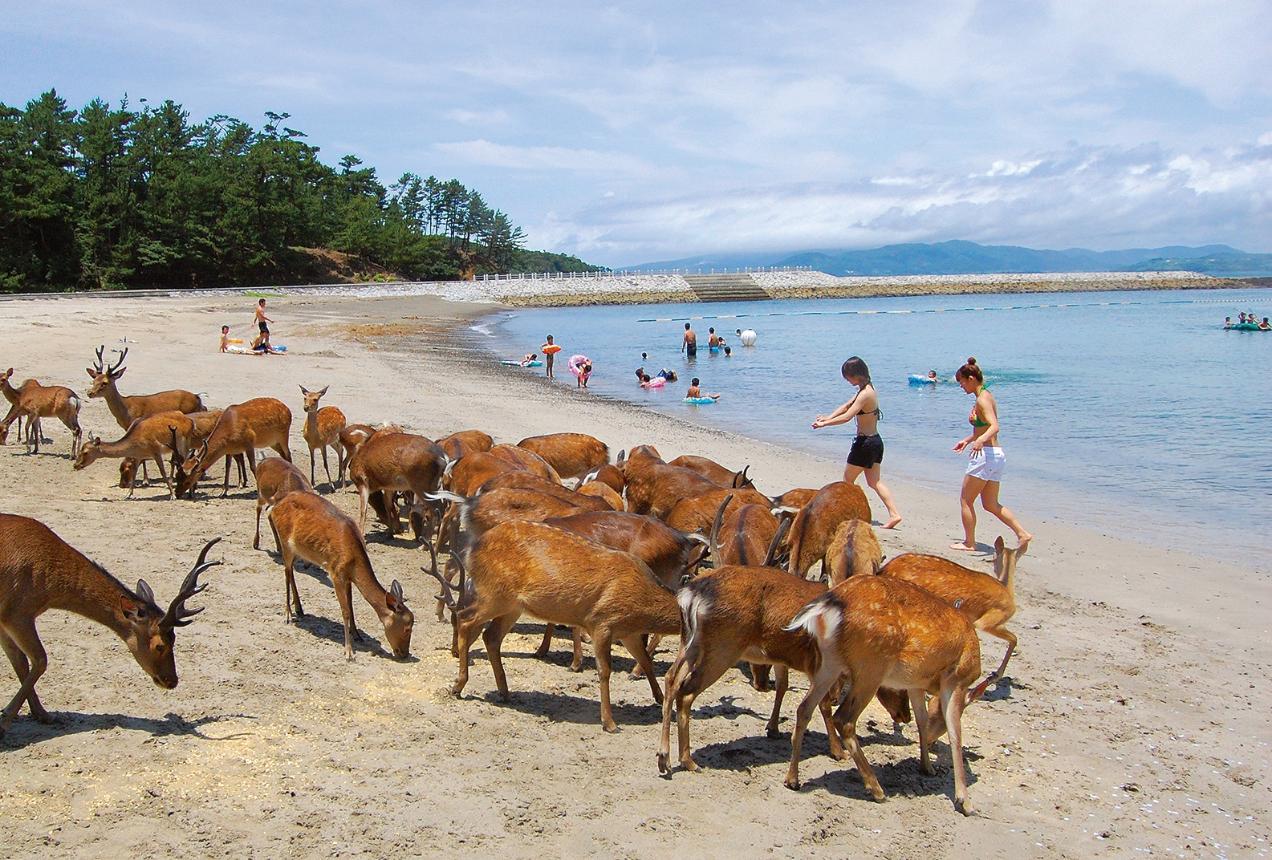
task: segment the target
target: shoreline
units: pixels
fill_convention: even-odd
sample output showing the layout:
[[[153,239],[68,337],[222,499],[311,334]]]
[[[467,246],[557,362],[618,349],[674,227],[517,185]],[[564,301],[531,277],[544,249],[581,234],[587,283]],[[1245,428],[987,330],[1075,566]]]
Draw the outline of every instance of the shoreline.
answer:
[[[661,778],[653,765],[660,711],[620,659],[613,685],[619,735],[605,735],[597,724],[597,681],[589,654],[583,675],[570,674],[562,638],[547,662],[530,657],[543,627],[524,618],[504,649],[513,699],[498,702],[485,655],[476,652],[464,700],[445,691],[455,674],[448,625],[435,623],[421,549],[371,527],[368,548],[380,581],[399,578],[417,615],[412,663],[396,663],[375,653],[384,633],[364,602],[354,597],[361,627],[372,640],[345,663],[336,604],[325,576],[306,569],[297,578],[311,617],[292,627],[281,623],[282,568],[273,553],[251,551],[254,490],[169,503],[162,485],[139,489],[129,502],[106,464],[71,472],[65,428],[45,425],[54,442],[38,458],[0,447],[0,509],[37,517],[127,583],[144,576],[160,596],[172,594],[206,536],[225,535],[200,620],[178,636],[179,690],[164,693],[148,683],[110,632],[64,612],[39,619],[51,663],[39,693],[63,724],[46,728],[21,715],[0,749],[7,770],[0,803],[15,813],[4,843],[10,854],[169,851],[194,855],[347,853],[458,844],[511,855],[665,856],[669,840],[691,853],[814,855],[857,853],[928,857],[1113,856],[1135,852],[1252,855],[1267,850],[1272,809],[1266,789],[1272,696],[1265,679],[1272,582],[1255,568],[1134,544],[1091,528],[1041,524],[1017,577],[1019,647],[1007,682],[967,712],[965,738],[978,817],[964,820],[951,810],[948,756],[941,743],[935,778],[918,773],[913,725],[897,737],[873,704],[861,722],[863,746],[892,800],[870,803],[852,767],[827,758],[821,734],[809,732],[802,792],[781,787],[790,740],[764,738],[764,716],[773,701],[731,672],[697,702],[692,735],[703,772]],[[19,305],[0,324],[20,374],[81,389],[94,346],[131,338],[126,394],[182,385],[205,393],[214,406],[258,396],[282,397],[293,410],[292,452],[303,465],[298,385],[332,387],[327,398],[353,421],[397,421],[430,437],[476,425],[504,442],[562,429],[593,433],[617,449],[651,441],[667,458],[692,451],[729,463],[746,463],[764,493],[837,479],[841,463],[513,374],[473,355],[471,326],[492,309],[489,304],[456,305],[428,297],[370,299],[300,296],[270,303],[287,357],[219,356],[213,351],[218,324],[250,319],[250,303],[234,296],[96,302],[91,298]],[[907,485],[903,529],[879,535],[886,553],[942,551],[957,524],[952,495]],[[101,400],[84,400],[84,429],[111,439],[121,435]],[[780,729],[788,733],[806,681],[794,674]],[[356,515],[357,495],[342,491],[325,497]],[[985,664],[997,663],[1001,644],[984,638]],[[654,659],[661,673],[673,657],[664,647]]]

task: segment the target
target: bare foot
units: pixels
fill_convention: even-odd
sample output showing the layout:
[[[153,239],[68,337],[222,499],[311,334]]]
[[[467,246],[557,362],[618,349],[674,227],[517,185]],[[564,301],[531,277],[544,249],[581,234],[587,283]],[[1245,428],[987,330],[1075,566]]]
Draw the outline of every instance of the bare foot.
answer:
[[[1026,551],[1028,546],[1033,539],[1031,534],[1026,533],[1023,537],[1018,537],[1018,544],[1016,552],[1021,555]]]
[[[882,527],[884,529],[894,529],[902,522],[903,518],[898,515],[887,521]]]
[[[977,546],[970,546],[962,542],[956,542],[949,545],[949,548],[953,550],[972,553],[977,551]]]

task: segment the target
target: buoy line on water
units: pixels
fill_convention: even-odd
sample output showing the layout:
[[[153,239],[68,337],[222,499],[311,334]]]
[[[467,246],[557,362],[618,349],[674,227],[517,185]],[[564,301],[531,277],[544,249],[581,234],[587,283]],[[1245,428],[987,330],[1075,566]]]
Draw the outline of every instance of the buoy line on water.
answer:
[[[1240,300],[1228,299],[1162,299],[1157,301],[1137,300],[1090,302],[1043,303],[1031,304],[995,306],[970,306],[947,308],[903,309],[870,309],[823,311],[783,311],[689,316],[661,318],[642,318],[635,321],[642,323],[655,323],[771,317],[834,315],[901,315],[988,311],[1023,310],[1033,309],[1106,307],[1172,304],[1240,304]]]

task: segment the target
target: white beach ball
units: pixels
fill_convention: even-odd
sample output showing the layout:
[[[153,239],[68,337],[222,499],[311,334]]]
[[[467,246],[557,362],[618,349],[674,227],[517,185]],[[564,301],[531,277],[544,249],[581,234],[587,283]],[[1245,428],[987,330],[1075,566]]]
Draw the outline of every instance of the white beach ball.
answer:
[[[742,331],[740,335],[740,340],[743,345],[749,347],[754,346],[757,338],[756,332],[752,329],[749,328]]]

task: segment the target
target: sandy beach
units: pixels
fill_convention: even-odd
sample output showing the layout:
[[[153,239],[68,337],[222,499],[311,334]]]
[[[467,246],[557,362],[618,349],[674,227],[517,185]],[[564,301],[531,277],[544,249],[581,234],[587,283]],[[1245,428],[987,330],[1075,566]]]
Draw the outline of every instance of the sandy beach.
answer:
[[[1037,540],[1019,565],[1014,630],[1021,639],[1009,679],[968,710],[963,724],[976,817],[954,813],[948,749],[940,743],[937,777],[919,773],[914,725],[897,734],[876,704],[861,725],[863,747],[890,796],[885,804],[870,802],[852,766],[829,759],[821,731],[809,731],[799,793],[782,787],[790,741],[763,736],[770,699],[732,672],[698,700],[692,731],[701,773],[660,777],[654,764],[660,712],[620,648],[613,688],[618,735],[600,730],[595,663],[572,675],[563,637],[546,663],[530,656],[543,625],[524,619],[504,645],[512,701],[497,702],[488,661],[478,647],[464,699],[451,698],[450,626],[433,620],[434,583],[418,570],[428,554],[373,525],[368,540],[378,578],[401,580],[417,618],[410,662],[390,660],[370,607],[355,597],[359,626],[372,636],[346,663],[337,605],[326,577],[306,568],[297,578],[309,617],[297,626],[284,625],[282,565],[272,552],[251,550],[255,489],[171,503],[158,483],[126,500],[113,460],[73,472],[65,427],[45,419],[50,444],[34,457],[12,442],[0,450],[0,511],[36,517],[129,585],[144,577],[166,602],[207,538],[224,536],[198,621],[177,635],[178,689],[158,690],[108,629],[55,611],[39,619],[50,665],[37,690],[60,724],[41,726],[22,713],[0,745],[3,856],[163,854],[202,856],[376,856],[475,850],[509,856],[840,856],[927,857],[1118,856],[1259,857],[1268,855],[1272,810],[1267,780],[1272,732],[1270,567],[1215,563],[1204,545],[1182,554],[1125,541],[1098,522],[1077,526],[1028,517]],[[591,432],[617,450],[651,442],[668,458],[693,452],[750,470],[763,493],[820,486],[841,476],[842,463],[699,427],[501,369],[466,347],[468,322],[491,307],[426,296],[336,297],[309,294],[269,300],[286,357],[217,355],[218,326],[250,321],[252,298],[223,296],[47,299],[3,303],[1,366],[84,392],[95,346],[130,347],[123,394],[187,387],[216,407],[263,395],[282,398],[293,410],[291,451],[305,465],[300,386],[323,387],[351,421],[395,421],[432,438],[475,426],[508,443],[536,433]],[[955,478],[943,494],[892,481],[907,518],[896,533],[879,532],[887,553],[942,552],[958,534]],[[80,419],[87,433],[114,440],[122,434],[102,400],[85,400]],[[781,729],[788,733],[806,682],[794,673]],[[984,664],[996,666],[1003,645],[983,636]],[[329,497],[356,516],[357,498],[350,489]],[[985,516],[979,538],[989,544],[1002,528]],[[1024,517],[1031,507],[1005,486],[1006,499]],[[661,672],[673,657],[666,642],[655,658]]]

